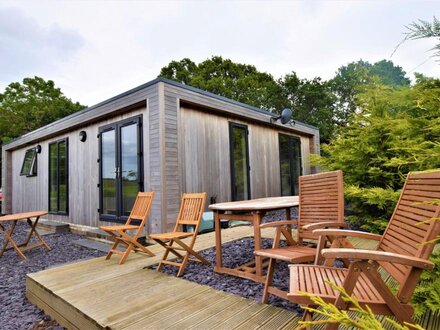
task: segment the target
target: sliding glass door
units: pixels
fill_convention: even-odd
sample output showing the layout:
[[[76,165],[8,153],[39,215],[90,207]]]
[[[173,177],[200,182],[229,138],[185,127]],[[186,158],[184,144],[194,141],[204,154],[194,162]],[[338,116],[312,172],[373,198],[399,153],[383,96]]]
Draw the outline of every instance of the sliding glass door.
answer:
[[[230,122],[230,151],[231,173],[232,201],[247,200],[251,198],[250,191],[250,174],[249,159],[248,136],[248,131],[247,126]]]
[[[111,124],[101,128],[99,136],[100,140],[100,214],[102,220],[109,221],[124,222],[129,215],[138,192],[143,190],[142,159],[142,143],[141,116]]]
[[[281,192],[282,196],[298,195],[298,177],[302,175],[301,156],[300,139],[296,137],[283,134],[279,134],[279,149],[280,165],[281,187]]]

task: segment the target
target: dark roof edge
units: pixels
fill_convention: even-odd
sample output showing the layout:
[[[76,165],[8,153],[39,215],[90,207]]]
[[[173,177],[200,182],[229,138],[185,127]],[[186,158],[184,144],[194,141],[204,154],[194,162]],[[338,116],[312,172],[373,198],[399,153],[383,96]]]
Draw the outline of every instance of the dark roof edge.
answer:
[[[88,112],[126,96],[151,86],[157,83],[162,82],[180,88],[184,89],[209,97],[225,102],[249,109],[250,110],[254,111],[271,116],[275,115],[272,112],[259,108],[240,102],[191,86],[183,84],[173,80],[161,77],[155,79],[127,91],[110,98],[94,105],[81,110],[65,117],[59,119],[49,124],[32,131],[3,144],[4,147],[11,143],[15,142],[25,135],[41,130],[48,126],[51,126],[59,122],[82,115]],[[298,123],[306,127],[318,130],[318,128],[312,125],[307,124],[302,122],[296,121]]]

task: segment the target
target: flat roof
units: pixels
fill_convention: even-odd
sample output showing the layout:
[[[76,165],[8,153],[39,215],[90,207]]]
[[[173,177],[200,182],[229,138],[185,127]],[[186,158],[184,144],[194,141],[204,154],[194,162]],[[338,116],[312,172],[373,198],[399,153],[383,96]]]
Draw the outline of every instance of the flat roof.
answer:
[[[180,83],[176,81],[161,77],[155,79],[127,91],[110,98],[101,102],[59,119],[49,124],[27,133],[7,143],[2,146],[6,146],[21,139],[26,136],[40,131],[69,119],[84,115],[89,112],[122,98],[142,90],[160,82],[193,92],[218,100],[238,106],[263,114],[270,116],[274,116],[275,114],[267,110],[256,107],[240,102],[215,94],[201,89]],[[312,125],[297,121],[294,122],[318,131],[318,128]]]

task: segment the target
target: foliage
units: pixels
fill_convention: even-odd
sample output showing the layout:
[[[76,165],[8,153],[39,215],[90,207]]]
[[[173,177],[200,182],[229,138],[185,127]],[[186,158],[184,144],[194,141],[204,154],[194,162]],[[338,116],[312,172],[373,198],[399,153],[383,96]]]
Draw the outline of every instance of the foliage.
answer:
[[[327,142],[333,137],[335,129],[334,112],[334,108],[335,98],[331,91],[329,84],[319,78],[315,78],[311,80],[298,78],[295,72],[291,72],[277,81],[282,90],[281,97],[284,103],[283,107],[294,109],[293,114],[294,119],[319,127],[320,131],[321,142]]]
[[[422,20],[418,20],[418,22],[414,22],[407,26],[407,30],[406,36],[404,40],[411,40],[425,38],[437,38],[437,43],[431,50],[435,51],[433,57],[440,57],[440,21],[434,16],[432,23],[427,21]]]
[[[306,292],[301,292],[301,294],[311,299],[319,308],[303,307],[308,311],[325,316],[327,319],[314,321],[300,321],[303,330],[308,326],[323,324],[339,324],[365,330],[381,330],[385,328],[382,325],[376,318],[374,314],[367,305],[365,309],[361,307],[356,297],[351,297],[343,288],[338,286],[330,281],[326,280],[326,282],[335,290],[341,293],[342,300],[349,303],[353,306],[349,310],[357,313],[356,319],[350,318],[347,311],[338,309],[337,307],[330,303],[326,303],[323,299]],[[423,330],[422,326],[409,324],[402,325],[389,318],[384,319],[393,325],[396,330],[405,330],[416,329]]]
[[[22,83],[16,82],[10,84],[6,88],[4,92],[0,94],[0,141],[5,142],[59,119],[84,108],[84,106],[65,97],[59,88],[56,88],[54,82],[50,80],[46,81],[43,78],[37,77],[31,78],[25,78]]]
[[[411,301],[415,308],[415,315],[420,316],[428,310],[440,312],[440,252],[439,252],[432,255],[430,259],[436,265],[434,269],[430,271],[426,271],[422,273],[421,280],[417,286],[415,290]]]
[[[282,109],[288,107],[293,109],[293,119],[320,127],[321,141],[328,142],[333,135],[335,126],[334,117],[334,105],[335,100],[328,83],[318,78],[310,80],[298,78],[295,71],[275,81],[271,74],[259,72],[253,65],[236,63],[218,56],[213,57],[197,64],[186,58],[179,61],[173,61],[161,69],[159,76],[174,80],[238,101],[257,107],[266,109],[279,114]]]
[[[358,96],[359,111],[352,116],[347,126],[340,128],[338,138],[333,140],[330,144],[322,146],[323,156],[314,158],[315,163],[329,170],[342,169],[344,174],[346,197],[351,213],[350,219],[356,218],[362,228],[378,232],[383,229],[390,217],[398,196],[398,191],[402,188],[406,173],[410,171],[431,169],[440,167],[440,143],[440,119],[439,115],[440,81],[419,76],[415,86],[396,89],[376,82],[367,87],[363,93]]]
[[[257,107],[264,108],[270,110],[278,110],[279,100],[278,98],[281,93],[281,89],[271,75],[267,73],[259,72],[255,66],[233,62],[229,59],[224,59],[219,56],[215,56],[202,62],[197,65],[189,59],[185,58],[179,61],[173,61],[161,69],[159,76],[177,81],[186,84],[241,102]]]
[[[386,85],[396,88],[400,86],[409,86],[410,80],[405,76],[406,74],[400,66],[396,66],[390,61],[386,60],[382,60],[372,64],[366,61],[360,60],[340,67],[336,73],[335,77],[329,81],[332,91],[337,99],[335,106],[335,120],[340,125],[345,125],[358,107],[358,95],[365,91],[367,87],[375,82],[379,82]]]

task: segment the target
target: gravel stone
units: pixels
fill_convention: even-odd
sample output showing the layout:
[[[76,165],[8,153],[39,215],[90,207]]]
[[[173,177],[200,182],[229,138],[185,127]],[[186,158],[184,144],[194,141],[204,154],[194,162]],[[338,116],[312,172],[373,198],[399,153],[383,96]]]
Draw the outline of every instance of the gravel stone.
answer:
[[[75,245],[74,241],[84,237],[71,233],[45,234],[44,239],[52,249],[47,252],[43,247],[25,252],[27,260],[21,260],[14,250],[7,251],[0,259],[0,322],[2,330],[32,329],[45,330],[53,329],[59,330],[64,329],[41,310],[27,301],[25,294],[25,284],[26,274],[35,272],[56,266],[84,259],[95,258],[105,255],[105,253]],[[263,285],[252,281],[236,277],[214,273],[213,268],[215,264],[215,248],[201,252],[203,256],[211,262],[210,266],[192,262],[188,263],[183,278],[191,281],[210,286],[216,289],[260,301],[263,289]],[[231,268],[253,260],[253,239],[248,238],[224,244],[224,264]],[[282,289],[287,289],[289,275],[286,263],[280,262],[277,267],[274,277],[274,284]],[[293,311],[302,312],[298,306],[287,301],[271,295],[268,303]],[[27,224],[18,222],[14,232],[13,238],[15,242],[20,243],[27,237],[29,228]],[[285,218],[285,211],[270,212],[264,217],[263,222],[270,222]],[[164,272],[175,276],[177,268],[165,265]],[[263,240],[264,247],[271,247],[271,240]],[[5,239],[4,235],[0,234],[0,246],[4,245]],[[296,218],[296,209],[292,209],[291,215]]]
[[[101,252],[76,246],[72,242],[83,237],[81,236],[69,233],[54,234],[46,235],[42,238],[48,243],[52,250],[47,252],[43,247],[25,252],[26,260],[21,260],[14,250],[10,250],[4,253],[0,260],[0,322],[2,330],[33,329],[62,329],[47,316],[39,309],[35,306],[29,303],[25,295],[25,284],[26,274],[35,272],[66,263],[78,260],[98,257],[106,254]],[[14,232],[13,238],[16,243],[21,243],[27,237],[29,226],[24,223],[18,222]],[[3,246],[5,239],[4,235],[0,233],[0,245]],[[39,322],[51,322],[51,325],[43,326]]]

